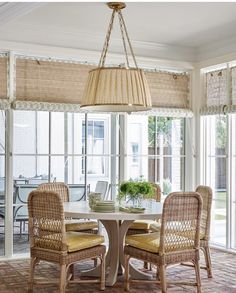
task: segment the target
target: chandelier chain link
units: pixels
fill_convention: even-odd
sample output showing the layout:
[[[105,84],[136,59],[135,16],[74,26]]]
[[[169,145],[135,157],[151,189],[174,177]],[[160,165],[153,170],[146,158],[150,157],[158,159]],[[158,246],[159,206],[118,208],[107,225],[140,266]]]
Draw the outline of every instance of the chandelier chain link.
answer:
[[[110,37],[113,26],[115,14],[116,12],[117,11],[113,10],[111,18],[109,24],[108,29],[105,40],[103,48],[100,59],[99,63],[99,67],[103,67],[105,63],[106,55],[108,50]]]
[[[121,33],[123,44],[124,49],[125,53],[126,61],[128,69],[129,67],[129,62],[127,50],[126,44],[125,37],[124,29],[121,15],[121,11],[119,9],[118,14],[119,21]]]

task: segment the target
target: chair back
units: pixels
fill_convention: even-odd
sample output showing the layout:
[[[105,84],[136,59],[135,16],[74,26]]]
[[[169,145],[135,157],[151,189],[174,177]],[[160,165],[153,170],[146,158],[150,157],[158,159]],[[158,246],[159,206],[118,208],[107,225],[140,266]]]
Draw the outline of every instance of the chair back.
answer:
[[[67,185],[65,183],[61,182],[54,182],[50,183],[43,183],[38,186],[38,190],[45,191],[52,191],[58,193],[61,197],[63,202],[69,202],[69,189]]]
[[[202,209],[201,221],[200,230],[201,239],[208,240],[210,239],[210,227],[211,217],[212,197],[212,190],[210,187],[201,185],[196,188],[196,192],[197,192],[201,195],[203,204]]]
[[[152,182],[152,186],[154,190],[154,193],[152,198],[156,200],[158,202],[162,201],[161,200],[161,189],[160,185],[153,183]]]
[[[160,255],[186,250],[194,250],[199,248],[200,224],[201,216],[202,202],[201,197],[198,193],[194,192],[173,192],[167,196],[164,202],[163,209],[161,226],[160,239],[160,247],[159,251]]]
[[[31,184],[33,185],[23,184],[15,184],[14,187],[14,191],[13,202],[15,206],[14,205],[13,215],[14,221],[25,220],[29,219],[28,218],[28,214],[27,203],[28,197],[31,191],[35,190],[37,187],[37,185]]]
[[[61,251],[67,251],[65,228],[63,203],[62,199],[60,195],[56,193],[51,191],[46,191],[36,190],[31,192],[28,199],[29,221],[29,231],[31,248],[38,249],[43,249]]]
[[[95,189],[96,194],[97,193],[101,193],[102,195],[102,199],[105,200],[106,198],[106,196],[108,188],[108,182],[106,181],[97,181]]]

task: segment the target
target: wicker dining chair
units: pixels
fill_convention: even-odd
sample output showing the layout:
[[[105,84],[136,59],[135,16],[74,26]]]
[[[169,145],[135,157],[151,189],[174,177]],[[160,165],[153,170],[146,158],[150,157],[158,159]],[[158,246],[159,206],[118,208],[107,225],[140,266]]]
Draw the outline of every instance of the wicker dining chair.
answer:
[[[212,197],[212,190],[210,187],[201,185],[196,188],[196,192],[197,192],[201,195],[203,203],[202,216],[201,216],[200,237],[200,249],[203,251],[205,259],[206,266],[202,266],[200,267],[207,270],[208,278],[212,278],[212,269],[210,251],[209,245],[210,237],[210,229],[211,217]]]
[[[60,195],[51,191],[42,191],[36,190],[31,192],[28,199],[29,219],[30,247],[31,262],[30,263],[29,288],[29,292],[33,291],[34,284],[37,284],[34,279],[34,275],[35,267],[40,261],[44,261],[56,263],[60,264],[60,271],[59,292],[64,293],[68,282],[78,283],[81,282],[85,283],[85,280],[71,280],[71,265],[82,260],[91,259],[95,257],[100,258],[101,262],[101,278],[94,280],[88,280],[89,283],[100,282],[101,291],[105,289],[105,258],[106,246],[101,244],[104,242],[104,237],[100,235],[95,235],[90,233],[70,232],[66,232],[65,225],[65,218],[62,199]]]
[[[150,227],[154,227],[157,223],[156,221],[152,220],[137,220],[132,223],[127,232],[127,235],[149,233],[153,232],[153,229]],[[147,200],[149,199],[153,200],[153,199],[160,203],[161,199],[161,189],[159,185],[154,183],[152,183],[152,186],[154,190],[154,193],[152,198],[148,198]]]
[[[130,286],[130,282],[142,282],[142,280],[130,280],[129,269],[129,262],[130,258],[134,258],[154,264],[157,266],[160,280],[152,280],[149,282],[160,283],[162,293],[167,293],[167,285],[166,274],[166,267],[172,264],[179,264],[186,261],[192,262],[194,264],[196,277],[196,282],[178,282],[178,284],[197,286],[197,292],[201,293],[201,285],[199,261],[200,219],[201,221],[202,200],[199,193],[193,192],[175,192],[168,195],[164,202],[163,209],[160,233],[158,232],[147,234],[138,234],[126,236],[124,251],[125,255],[125,289],[129,291]],[[182,232],[181,236],[178,232]]]
[[[98,225],[97,221],[85,220],[70,219],[66,219],[66,231],[73,231],[90,233],[97,234],[98,232]],[[53,191],[59,194],[64,202],[69,202],[69,189],[67,185],[65,183],[61,182],[54,182],[50,183],[44,183],[39,185],[37,189],[39,190],[52,191]]]

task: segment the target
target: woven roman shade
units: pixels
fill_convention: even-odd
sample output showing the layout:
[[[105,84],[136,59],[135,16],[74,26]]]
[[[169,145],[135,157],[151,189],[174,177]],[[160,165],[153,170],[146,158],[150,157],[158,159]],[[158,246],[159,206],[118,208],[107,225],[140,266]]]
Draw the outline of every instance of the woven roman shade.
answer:
[[[171,108],[189,109],[189,74],[179,74],[167,72],[156,72],[146,71],[145,73],[150,90],[152,102],[152,107]]]
[[[40,110],[42,107],[42,110],[59,111],[70,111],[74,109],[74,106],[78,111],[89,70],[93,69],[95,67],[88,65],[59,61],[50,61],[26,59],[22,58],[16,58],[16,100],[13,105],[17,109],[21,109],[25,108],[29,110]]]
[[[78,112],[80,110],[81,99],[84,92],[89,71],[95,68],[95,66],[59,60],[43,60],[24,57],[21,56],[16,58],[16,98],[13,104],[13,108],[23,110]],[[145,70],[146,78],[150,88],[152,104],[152,111],[157,111],[165,116],[172,115],[186,116],[186,113],[191,116],[191,111],[189,107],[189,75],[167,72]]]
[[[232,104],[235,105],[236,105],[236,67],[232,67],[231,72],[231,77],[232,93]]]
[[[211,106],[215,106],[226,105],[229,103],[227,95],[227,70],[225,69],[221,69],[223,70],[219,70],[212,72],[210,72],[206,74],[206,104],[208,107]]]
[[[7,89],[8,87],[8,67],[7,69],[8,63],[8,57],[4,54],[2,55],[0,55],[0,109],[2,110],[7,109],[9,108],[8,93]]]

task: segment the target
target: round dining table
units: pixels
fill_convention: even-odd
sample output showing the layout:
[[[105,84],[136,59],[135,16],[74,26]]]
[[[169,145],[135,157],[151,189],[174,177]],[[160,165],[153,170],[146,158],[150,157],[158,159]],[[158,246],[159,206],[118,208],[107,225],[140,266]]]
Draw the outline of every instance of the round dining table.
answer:
[[[64,208],[65,216],[70,218],[91,219],[97,219],[102,223],[106,230],[108,237],[109,242],[107,255],[106,258],[106,286],[112,286],[117,282],[118,271],[120,274],[124,267],[124,246],[126,233],[129,227],[133,221],[138,220],[155,220],[161,218],[162,210],[162,203],[158,202],[144,203],[145,209],[143,213],[132,213],[122,212],[118,210],[114,212],[104,213],[91,211],[87,202],[85,201],[78,202],[64,202]],[[146,279],[152,278],[150,274],[145,273],[138,270],[130,264],[130,273],[133,278]],[[91,270],[81,273],[82,276],[98,276],[100,271],[99,265]]]

